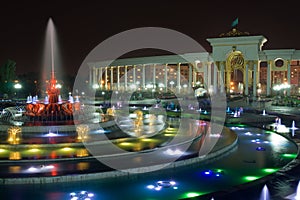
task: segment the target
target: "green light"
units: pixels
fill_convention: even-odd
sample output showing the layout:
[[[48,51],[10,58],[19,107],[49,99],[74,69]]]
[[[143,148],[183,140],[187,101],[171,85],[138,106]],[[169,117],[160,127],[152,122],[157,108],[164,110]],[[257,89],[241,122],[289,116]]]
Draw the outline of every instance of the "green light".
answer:
[[[235,126],[240,127],[246,127],[246,125],[242,124],[238,124]]]
[[[133,144],[128,142],[123,142],[118,145],[125,146],[133,146]]]
[[[216,169],[216,172],[220,173],[224,171],[221,169]]]
[[[171,134],[167,133],[163,135],[167,137],[171,137],[175,136],[175,134]]]
[[[296,158],[297,156],[297,154],[289,154],[285,153],[287,154],[282,154],[282,157],[289,158]]]
[[[262,169],[263,172],[268,173],[273,173],[277,171],[279,169],[273,168],[266,168]]]
[[[253,181],[257,179],[259,179],[259,177],[257,176],[245,176],[242,178],[246,181]]]
[[[264,132],[270,134],[275,133],[271,131],[266,131]]]
[[[144,138],[142,139],[141,140],[141,141],[146,142],[154,142],[155,140],[156,139]]]
[[[182,196],[185,198],[191,198],[196,197],[201,195],[201,193],[195,192],[189,192],[187,193],[186,193]]]

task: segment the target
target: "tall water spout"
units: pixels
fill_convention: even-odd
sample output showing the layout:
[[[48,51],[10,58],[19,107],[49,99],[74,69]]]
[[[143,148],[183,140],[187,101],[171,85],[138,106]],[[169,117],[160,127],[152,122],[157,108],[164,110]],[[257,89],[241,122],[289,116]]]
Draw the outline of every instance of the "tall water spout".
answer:
[[[267,185],[264,185],[264,186],[261,193],[260,200],[269,200],[270,198],[269,191]]]

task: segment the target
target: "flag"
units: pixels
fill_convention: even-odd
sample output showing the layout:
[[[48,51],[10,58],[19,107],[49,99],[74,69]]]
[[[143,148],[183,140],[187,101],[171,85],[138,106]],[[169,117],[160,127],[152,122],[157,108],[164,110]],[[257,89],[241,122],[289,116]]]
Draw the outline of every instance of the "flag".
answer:
[[[232,22],[231,27],[233,28],[237,26],[238,24],[238,18],[237,18]]]

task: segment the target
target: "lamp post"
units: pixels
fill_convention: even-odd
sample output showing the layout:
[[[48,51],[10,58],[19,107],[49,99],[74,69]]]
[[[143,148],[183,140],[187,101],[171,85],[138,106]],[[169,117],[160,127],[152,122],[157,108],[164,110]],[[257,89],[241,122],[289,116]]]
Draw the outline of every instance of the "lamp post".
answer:
[[[21,84],[17,82],[17,83],[14,84],[14,88],[16,89],[16,99],[18,99],[18,89],[19,91],[22,87],[22,85]]]
[[[176,83],[174,81],[170,81],[171,89],[173,92],[173,85]]]

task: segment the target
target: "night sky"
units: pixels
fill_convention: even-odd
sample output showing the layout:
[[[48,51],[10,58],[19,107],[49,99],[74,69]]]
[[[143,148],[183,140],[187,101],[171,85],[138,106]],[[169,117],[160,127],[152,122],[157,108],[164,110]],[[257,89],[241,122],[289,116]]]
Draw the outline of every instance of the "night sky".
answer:
[[[253,35],[264,35],[268,40],[263,49],[272,49],[291,48],[300,49],[300,10],[295,1],[284,0],[279,2],[258,0],[246,1],[193,1],[189,0],[183,1],[124,1],[120,3],[116,1],[77,1],[62,0],[58,1],[32,1],[28,0],[21,3],[11,1],[1,2],[0,19],[1,30],[0,35],[0,66],[8,59],[16,61],[17,65],[17,73],[20,74],[31,71],[39,71],[42,61],[46,28],[49,17],[53,19],[56,29],[61,56],[61,61],[65,72],[75,75],[83,60],[91,50],[104,40],[116,34],[129,29],[148,26],[170,28],[181,32],[191,37],[200,43],[208,51],[212,51],[205,38],[216,37],[221,33],[228,32],[231,28],[231,24],[234,19],[239,18],[238,30],[246,31]]]

